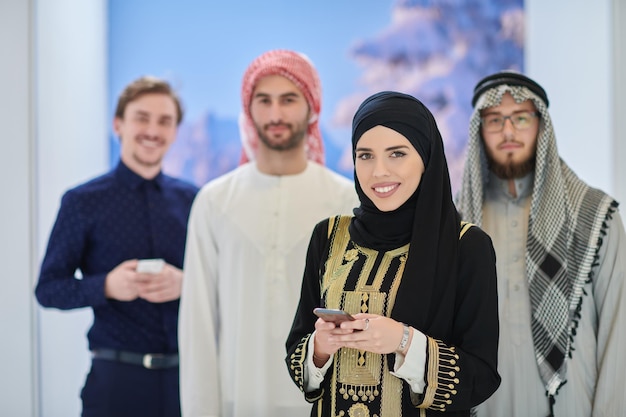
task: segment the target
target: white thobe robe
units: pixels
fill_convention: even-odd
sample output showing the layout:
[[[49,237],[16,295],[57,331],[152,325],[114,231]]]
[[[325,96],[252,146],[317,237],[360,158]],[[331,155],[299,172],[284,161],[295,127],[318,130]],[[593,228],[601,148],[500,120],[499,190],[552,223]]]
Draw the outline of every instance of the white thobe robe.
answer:
[[[327,217],[338,214],[350,215],[359,202],[352,182],[322,166],[309,161],[305,172],[296,175],[282,176],[265,175],[258,170],[255,163],[249,163],[205,185],[197,196],[191,211],[187,239],[179,323],[181,398],[182,413],[186,417],[288,417],[309,416],[311,408],[289,376],[285,362],[285,342],[291,326],[299,298],[307,247],[315,224]]]
[[[497,266],[500,329],[498,370],[502,378],[501,386],[478,410],[478,417],[543,417],[549,415],[549,404],[536,362],[531,331],[530,299],[525,268],[525,261],[529,211],[533,182],[533,174],[515,181],[517,198],[512,197],[508,191],[508,183],[492,175],[485,189],[482,227],[492,238],[496,252]],[[585,285],[577,333],[574,337],[572,358],[567,360],[566,382],[555,397],[554,417],[609,417],[626,416],[626,308],[626,236],[619,212],[615,212],[607,223],[608,228],[599,252],[599,264],[592,269],[592,282]]]

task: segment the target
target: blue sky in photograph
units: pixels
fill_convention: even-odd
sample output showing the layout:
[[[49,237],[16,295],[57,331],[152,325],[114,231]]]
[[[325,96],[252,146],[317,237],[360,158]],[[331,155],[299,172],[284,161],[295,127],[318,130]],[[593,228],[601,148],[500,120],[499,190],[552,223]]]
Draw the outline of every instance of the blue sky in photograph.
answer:
[[[324,100],[321,120],[330,115],[333,104],[355,88],[360,71],[358,64],[349,56],[349,49],[356,41],[379,31],[389,23],[393,2],[389,0],[320,0],[304,2],[281,0],[247,1],[139,0],[109,0],[110,33],[109,38],[111,108],[120,90],[131,80],[146,73],[167,78],[173,82],[183,98],[190,118],[198,117],[201,112],[208,110],[222,117],[235,117],[239,114],[241,78],[247,66],[254,58],[267,50],[281,48],[293,49],[307,54],[318,68],[322,82]]]

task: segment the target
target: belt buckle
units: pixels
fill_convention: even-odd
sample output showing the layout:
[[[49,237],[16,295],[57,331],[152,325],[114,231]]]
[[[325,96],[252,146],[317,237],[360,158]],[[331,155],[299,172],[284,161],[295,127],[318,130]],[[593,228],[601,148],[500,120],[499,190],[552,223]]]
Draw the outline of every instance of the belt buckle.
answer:
[[[150,369],[155,369],[156,367],[153,363],[155,359],[163,359],[165,355],[161,354],[153,354],[149,353],[143,355],[142,363],[145,368]]]

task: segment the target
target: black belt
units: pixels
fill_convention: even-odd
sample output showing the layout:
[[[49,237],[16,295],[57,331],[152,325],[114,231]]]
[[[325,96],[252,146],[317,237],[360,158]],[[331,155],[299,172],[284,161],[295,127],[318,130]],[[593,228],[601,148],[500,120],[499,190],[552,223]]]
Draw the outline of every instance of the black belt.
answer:
[[[111,360],[129,364],[138,365],[148,369],[163,369],[175,367],[179,365],[179,358],[178,354],[172,354],[150,353],[145,354],[132,352],[108,349],[98,349],[92,351],[92,358],[99,359]]]

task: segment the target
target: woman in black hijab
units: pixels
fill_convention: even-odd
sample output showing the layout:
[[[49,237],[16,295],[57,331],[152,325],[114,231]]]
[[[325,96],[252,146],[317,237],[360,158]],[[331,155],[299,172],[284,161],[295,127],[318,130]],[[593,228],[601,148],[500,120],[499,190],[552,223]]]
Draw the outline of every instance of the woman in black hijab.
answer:
[[[501,383],[497,370],[498,321],[495,256],[490,238],[479,228],[462,222],[453,203],[448,170],[441,137],[432,114],[420,101],[411,96],[395,92],[382,92],[365,99],[354,116],[352,138],[356,190],[361,202],[353,217],[339,216],[324,220],[317,225],[310,241],[299,304],[287,342],[287,365],[292,378],[313,405],[312,416],[376,416],[380,417],[438,415],[469,416],[471,408],[488,398]],[[312,311],[317,307],[344,310],[355,318],[337,325],[316,316]]]

